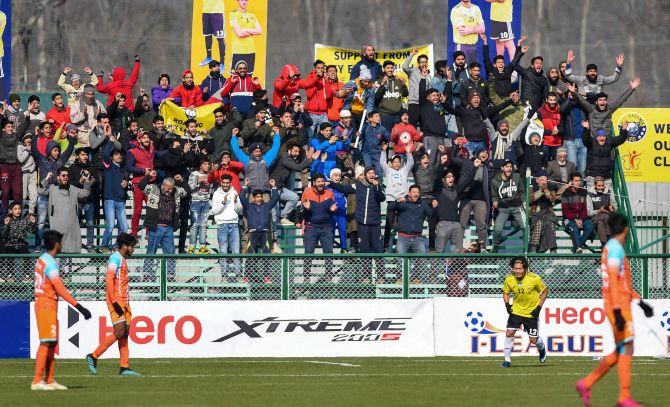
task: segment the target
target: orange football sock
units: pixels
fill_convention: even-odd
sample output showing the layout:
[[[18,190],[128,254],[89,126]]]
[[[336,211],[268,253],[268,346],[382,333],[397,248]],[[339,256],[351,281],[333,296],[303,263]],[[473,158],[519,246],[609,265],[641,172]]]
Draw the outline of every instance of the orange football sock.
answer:
[[[631,375],[632,355],[624,355],[619,356],[618,372],[619,382],[619,403],[626,399],[630,397]]]
[[[93,352],[92,356],[97,359],[98,358],[117,340],[114,334],[110,334],[112,335],[107,336],[94,352]]]
[[[128,368],[129,366],[129,354],[128,337],[125,337],[118,340],[118,344],[120,356],[120,367],[124,368]]]
[[[599,364],[584,380],[585,383],[588,388],[592,387],[595,383],[605,375],[617,362],[619,355],[616,350],[609,354],[602,359]]]
[[[43,380],[43,374],[46,367],[49,348],[43,342],[38,348],[35,361],[35,374],[33,379],[32,384],[36,384]]]
[[[46,380],[47,383],[51,383],[54,381],[55,361],[55,346],[49,348],[48,351],[47,359],[46,368],[47,375]]]

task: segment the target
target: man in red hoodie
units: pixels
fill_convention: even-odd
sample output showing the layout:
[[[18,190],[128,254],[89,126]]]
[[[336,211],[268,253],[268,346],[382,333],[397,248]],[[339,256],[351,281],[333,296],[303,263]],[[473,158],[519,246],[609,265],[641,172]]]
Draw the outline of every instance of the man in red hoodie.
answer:
[[[126,73],[125,69],[119,67],[115,67],[112,72],[112,82],[104,83],[104,73],[102,70],[98,76],[99,81],[97,87],[98,92],[108,94],[107,106],[110,106],[114,101],[117,93],[121,93],[126,96],[127,106],[131,112],[134,108],[132,90],[139,78],[140,66],[140,57],[135,54],[135,62],[130,77],[126,80]]]
[[[325,74],[326,69],[324,61],[316,60],[313,65],[315,69],[310,74],[310,78],[308,78],[312,84],[306,89],[307,101],[306,108],[314,124],[308,129],[308,136],[311,141],[315,131],[319,127],[321,123],[328,121],[327,113],[329,101],[333,96],[333,91]]]
[[[568,115],[571,111],[571,104],[568,98],[559,106],[557,93],[549,92],[546,97],[545,102],[542,107],[538,110],[538,115],[543,123],[544,131],[543,143],[549,160],[555,160],[558,148],[562,146],[563,142],[564,122],[563,115]]]
[[[305,79],[300,79],[301,75],[296,65],[288,64],[283,67],[281,75],[275,78],[274,83],[274,88],[273,105],[278,108],[283,104],[288,105],[289,98],[300,89],[305,89],[315,84],[315,79],[309,76]]]
[[[202,92],[199,86],[194,84],[194,77],[192,71],[187,69],[182,72],[182,84],[177,87],[172,91],[167,99],[173,101],[182,107],[187,108],[192,108],[200,106],[203,104],[202,96]]]
[[[148,131],[142,131],[137,138],[137,146],[128,150],[126,157],[126,172],[134,175],[132,181],[133,187],[133,211],[131,227],[132,234],[137,236],[139,225],[139,220],[143,202],[147,199],[139,185],[140,181],[151,171],[153,171],[155,150]]]
[[[71,123],[70,112],[70,107],[64,105],[63,96],[61,93],[54,93],[51,97],[53,107],[47,112],[46,117],[46,121],[53,121],[54,127],[57,128],[61,127],[62,124],[67,124]]]

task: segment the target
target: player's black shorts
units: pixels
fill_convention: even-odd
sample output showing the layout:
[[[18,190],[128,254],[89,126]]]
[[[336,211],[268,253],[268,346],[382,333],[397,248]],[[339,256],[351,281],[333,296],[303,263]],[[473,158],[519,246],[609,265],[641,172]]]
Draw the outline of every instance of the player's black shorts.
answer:
[[[505,41],[514,39],[514,35],[511,22],[500,22],[492,20],[490,22],[490,39]]]
[[[523,329],[529,336],[536,337],[538,336],[538,318],[531,318],[520,316],[514,314],[510,314],[508,318],[507,325],[507,329],[519,329],[522,325]]]
[[[225,38],[224,18],[223,14],[217,13],[202,13],[202,22],[203,36],[212,35],[218,38]]]

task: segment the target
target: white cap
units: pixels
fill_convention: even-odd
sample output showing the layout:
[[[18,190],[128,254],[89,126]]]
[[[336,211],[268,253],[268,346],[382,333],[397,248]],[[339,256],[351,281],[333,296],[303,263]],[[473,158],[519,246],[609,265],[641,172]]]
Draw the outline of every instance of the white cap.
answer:
[[[343,110],[341,110],[339,114],[341,118],[344,117],[351,117],[352,115],[350,111],[345,109]]]

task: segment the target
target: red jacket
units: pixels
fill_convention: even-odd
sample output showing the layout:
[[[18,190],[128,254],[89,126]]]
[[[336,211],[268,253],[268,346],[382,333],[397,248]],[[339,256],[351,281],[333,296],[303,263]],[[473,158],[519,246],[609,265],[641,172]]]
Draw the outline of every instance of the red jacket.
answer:
[[[225,174],[231,175],[232,179],[231,184],[235,190],[239,193],[241,193],[241,186],[239,176],[240,172],[243,170],[244,166],[241,162],[235,161],[230,161],[228,167],[218,169],[210,172],[208,180],[209,183],[219,182],[220,178]]]
[[[279,108],[282,103],[282,97],[290,98],[292,94],[297,93],[301,89],[305,89],[315,84],[314,78],[298,79],[288,79],[292,76],[301,74],[300,73],[296,65],[288,64],[283,67],[282,74],[274,79],[274,88],[273,105],[278,108]]]
[[[345,84],[341,82],[328,80],[328,83],[333,93],[332,97],[329,100],[327,105],[328,107],[327,116],[328,114],[328,120],[332,123],[337,123],[340,119],[340,112],[342,109],[345,100],[336,96],[339,91],[344,88]]]
[[[202,92],[199,86],[194,84],[192,89],[186,89],[183,84],[178,86],[170,93],[169,97],[174,98],[181,98],[180,106],[186,108],[193,106],[197,107],[203,105],[202,96]]]
[[[406,152],[405,148],[407,143],[410,140],[400,136],[404,133],[409,134],[411,140],[416,143],[421,141],[423,137],[421,133],[411,124],[405,124],[401,122],[396,124],[391,131],[391,140],[394,144],[393,151],[397,154],[405,154]],[[412,152],[414,152],[416,147],[412,144]]]
[[[127,151],[126,165],[127,171],[133,174],[132,183],[137,185],[144,177],[146,168],[153,169],[154,165],[154,159],[155,151],[153,142],[148,150],[144,149],[138,146]]]
[[[126,96],[126,105],[131,112],[134,108],[134,103],[132,90],[139,78],[140,62],[136,61],[133,67],[130,77],[126,79],[126,72],[123,68],[115,67],[112,72],[113,82],[105,83],[104,84],[102,75],[98,75],[99,82],[97,86],[98,92],[105,93],[109,95],[108,97],[107,106],[111,105],[115,99],[115,95],[119,92]]]
[[[312,114],[326,114],[328,109],[328,102],[333,96],[333,91],[331,87],[328,83],[328,80],[325,75],[320,78],[316,75],[316,71],[312,71],[309,75],[308,80],[313,83],[310,87],[306,88],[307,101],[306,108],[307,111]]]
[[[544,129],[543,145],[551,147],[560,147],[563,141],[563,137],[561,133],[561,112],[558,104],[556,104],[555,108],[552,110],[546,102],[538,111],[541,117]],[[555,127],[559,129],[559,133],[554,135],[552,132]]]
[[[54,106],[46,113],[46,120],[48,121],[52,120],[54,123],[54,131],[60,127],[63,123],[67,124],[71,123],[70,112],[70,107],[68,106],[62,110],[58,110],[56,106]]]

